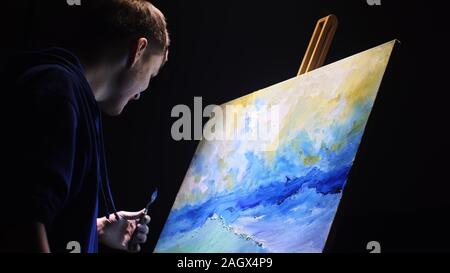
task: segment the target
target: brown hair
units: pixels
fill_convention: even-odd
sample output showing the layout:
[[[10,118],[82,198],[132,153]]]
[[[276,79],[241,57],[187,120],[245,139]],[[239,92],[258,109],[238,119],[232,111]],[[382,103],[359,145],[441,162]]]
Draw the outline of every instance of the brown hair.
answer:
[[[148,39],[150,48],[149,52],[156,53],[165,54],[168,49],[170,41],[165,17],[149,0],[90,0],[82,3],[83,14],[81,18],[83,20],[82,27],[79,28],[79,37],[83,38],[78,42],[75,50],[79,53],[80,57],[89,61],[94,61],[99,58],[99,54],[108,54],[108,57],[113,57],[125,53],[131,43],[141,37]]]

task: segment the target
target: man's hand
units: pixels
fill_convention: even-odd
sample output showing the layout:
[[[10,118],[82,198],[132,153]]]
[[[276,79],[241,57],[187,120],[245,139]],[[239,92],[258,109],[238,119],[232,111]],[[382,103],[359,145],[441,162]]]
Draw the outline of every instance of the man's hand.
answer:
[[[97,229],[100,242],[110,248],[132,252],[139,252],[141,248],[139,244],[142,244],[146,242],[149,229],[147,225],[150,221],[150,217],[146,214],[145,219],[145,224],[138,224],[139,220],[144,214],[144,210],[137,212],[130,212],[122,211],[118,212],[119,219],[116,218],[114,214],[110,214],[109,220],[105,217],[97,219]],[[137,244],[137,248],[130,248],[129,244]],[[135,231],[137,232],[135,236],[133,236]],[[131,242],[132,238],[134,242]]]

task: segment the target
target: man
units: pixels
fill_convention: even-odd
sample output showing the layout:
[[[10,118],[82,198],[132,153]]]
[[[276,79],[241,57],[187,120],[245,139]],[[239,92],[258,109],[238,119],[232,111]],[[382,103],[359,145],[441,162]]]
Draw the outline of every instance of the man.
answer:
[[[162,13],[147,0],[91,0],[83,2],[83,21],[82,34],[64,48],[51,48],[25,54],[12,59],[2,76],[3,91],[5,106],[2,110],[2,123],[3,129],[2,154],[5,160],[1,170],[0,202],[2,210],[0,230],[0,250],[7,252],[67,252],[76,242],[82,252],[97,252],[98,241],[112,248],[134,252],[141,250],[139,244],[145,243],[150,219],[146,217],[145,224],[139,224],[138,220],[144,216],[142,212],[116,212],[109,187],[104,155],[100,111],[110,115],[119,115],[130,100],[138,100],[142,92],[147,89],[151,78],[156,76],[163,65],[167,61],[169,40],[165,19]],[[107,213],[98,212],[99,200],[103,200]]]

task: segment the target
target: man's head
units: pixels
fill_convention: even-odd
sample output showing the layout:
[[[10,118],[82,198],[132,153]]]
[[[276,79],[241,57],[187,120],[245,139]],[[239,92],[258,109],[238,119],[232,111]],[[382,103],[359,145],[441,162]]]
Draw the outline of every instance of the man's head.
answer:
[[[109,115],[119,115],[129,101],[139,99],[141,93],[147,89],[151,78],[156,76],[161,68],[168,59],[169,38],[164,15],[148,1],[144,0],[91,0],[92,5],[88,10],[88,19],[84,25],[91,27],[85,35],[86,39],[77,50],[83,63],[86,67],[87,78],[90,83],[101,109]]]

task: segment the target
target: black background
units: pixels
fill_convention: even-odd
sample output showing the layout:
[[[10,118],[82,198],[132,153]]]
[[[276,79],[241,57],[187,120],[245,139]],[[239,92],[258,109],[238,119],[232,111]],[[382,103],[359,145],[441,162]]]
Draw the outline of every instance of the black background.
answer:
[[[383,252],[448,251],[450,240],[448,219],[449,213],[448,144],[448,102],[445,97],[448,90],[447,34],[444,1],[394,1],[382,0],[382,6],[369,6],[365,0],[330,1],[194,0],[152,1],[167,17],[172,40],[169,61],[159,76],[150,83],[150,90],[137,102],[131,103],[121,117],[105,117],[105,137],[111,185],[118,207],[122,210],[138,210],[144,206],[154,188],[158,186],[160,194],[151,212],[152,219],[150,238],[143,251],[152,251],[197,145],[195,141],[174,142],[170,134],[171,125],[176,119],[170,117],[171,108],[180,103],[193,107],[193,96],[202,96],[204,105],[222,103],[295,76],[317,20],[331,13],[337,15],[340,23],[326,63],[330,63],[394,39],[400,40],[401,44],[396,47],[386,73],[325,249],[326,252],[367,252],[366,245],[369,241],[380,241]],[[2,1],[1,20],[1,64],[11,54],[20,50],[54,43],[60,34],[70,32],[73,25],[64,21],[64,10],[78,8],[66,6],[65,1]]]

